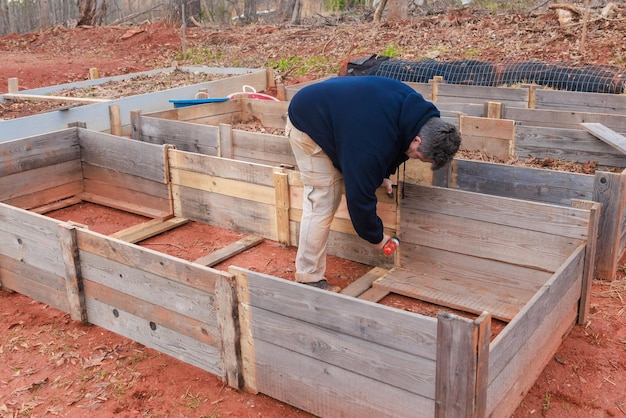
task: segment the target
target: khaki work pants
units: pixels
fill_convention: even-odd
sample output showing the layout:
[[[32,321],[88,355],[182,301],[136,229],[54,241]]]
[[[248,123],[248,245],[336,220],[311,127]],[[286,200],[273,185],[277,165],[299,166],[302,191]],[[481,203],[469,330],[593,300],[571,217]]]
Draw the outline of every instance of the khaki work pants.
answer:
[[[298,166],[304,187],[302,217],[299,234],[298,249],[296,259],[296,281],[304,283],[316,282],[325,279],[327,242],[332,220],[341,200],[343,185],[343,177],[340,171],[336,169],[324,151],[305,133],[297,129],[288,120],[285,133],[289,138]]]

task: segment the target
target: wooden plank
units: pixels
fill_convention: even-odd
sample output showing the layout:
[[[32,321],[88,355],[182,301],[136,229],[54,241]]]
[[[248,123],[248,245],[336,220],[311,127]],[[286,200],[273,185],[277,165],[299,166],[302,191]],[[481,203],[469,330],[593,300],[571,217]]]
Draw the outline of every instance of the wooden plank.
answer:
[[[519,126],[516,133],[515,146],[515,151],[519,158],[542,158],[561,159],[584,163],[590,161],[597,162],[598,166],[621,167],[626,167],[626,156],[609,145],[599,140],[587,131],[579,129],[550,128],[531,126]]]
[[[49,203],[42,206],[38,206],[33,208],[25,208],[32,212],[36,213],[43,214],[75,205],[81,203],[82,201],[81,199],[75,196],[73,196],[68,198]]]
[[[528,341],[534,332],[550,313],[554,309],[564,302],[561,300],[570,288],[575,288],[577,302],[580,297],[585,253],[585,245],[581,245],[551,278],[533,297],[528,303],[494,340],[491,344],[498,345],[497,351],[492,347],[492,353],[490,361],[490,385],[495,377],[504,370],[507,364]],[[577,318],[571,318],[572,323]],[[568,317],[567,322],[571,322]]]
[[[206,223],[212,225],[226,228],[249,234],[259,235],[272,240],[277,240],[276,231],[276,213],[274,205],[270,205],[221,194],[204,192],[200,193],[198,189],[174,185],[172,187],[174,202],[174,215]]]
[[[77,230],[79,249],[83,252],[89,252],[114,262],[126,264],[130,267],[156,275],[166,276],[170,280],[210,293],[215,293],[215,281],[218,276],[227,275],[227,273],[193,263],[152,250],[127,243],[86,230]]]
[[[540,168],[526,167],[472,160],[454,159],[451,165],[452,174],[448,187],[467,191],[525,200],[563,205],[570,205],[573,199],[579,199],[590,200],[593,195],[593,176],[588,174],[565,172]]]
[[[591,122],[600,123],[618,132],[622,133],[626,132],[626,115],[620,114],[595,113],[587,111],[572,111],[537,109],[531,109],[511,107],[507,107],[504,112],[503,118],[515,120],[517,125],[546,127],[559,128],[573,128],[584,122]]]
[[[343,289],[340,293],[345,295],[354,297],[358,297],[371,288],[373,282],[389,271],[379,267],[375,267]]]
[[[250,305],[322,327],[331,327],[336,332],[346,334],[428,359],[435,360],[436,332],[436,319],[398,310],[336,293],[318,289],[305,285],[240,268],[232,265],[229,270],[245,272],[245,286],[248,290],[247,299]]]
[[[619,151],[623,154],[626,154],[626,137],[623,136],[609,128],[599,123],[581,123],[581,126],[596,137]]]
[[[104,167],[121,172],[162,183],[166,183],[164,154],[162,145],[155,145],[103,133],[90,131],[85,129],[79,129],[79,140],[81,148],[81,160],[94,166]],[[129,163],[129,156],[133,156],[132,163]]]
[[[491,318],[488,312],[483,313],[477,319],[472,320],[445,312],[441,312],[438,316],[438,323],[436,389],[435,418],[456,417],[485,417],[485,412],[487,392],[485,382],[487,374]]]
[[[626,111],[626,95],[620,94],[593,93],[585,92],[562,91],[549,89],[539,89],[536,93],[536,109],[543,109],[572,110],[576,111],[615,114],[620,114],[624,115]]]
[[[239,324],[237,291],[234,277],[225,278],[224,276],[218,278],[216,285],[216,293],[215,306],[217,313],[217,318],[220,330],[223,365],[223,374],[229,386],[239,389],[243,387],[243,367],[241,351],[241,332]]]
[[[288,179],[288,174],[283,172],[278,171],[274,173],[274,180],[275,184],[274,188],[275,194],[276,221],[278,241],[280,244],[290,246],[290,221],[289,217],[290,197]]]
[[[623,219],[625,214],[626,186],[626,174],[620,173],[598,172],[595,177],[593,200],[601,203],[602,205],[598,236],[595,274],[599,278],[607,280],[615,280],[618,264],[623,248],[621,242],[624,226]]]
[[[373,344],[365,339],[358,338],[281,315],[262,309],[251,307],[252,329],[257,345],[261,341],[346,370],[357,372],[366,377],[413,393],[431,399],[435,398],[435,374],[436,362],[390,349],[383,345]],[[267,354],[257,351],[255,357],[257,361],[262,361]]]
[[[140,140],[144,142],[159,145],[170,144],[175,146],[179,150],[216,156],[218,147],[218,130],[215,126],[210,126],[188,122],[182,122],[151,117],[144,116],[140,116],[137,122],[141,128]]]
[[[373,302],[378,302],[391,293],[384,289],[372,287],[366,291],[361,294],[358,298],[362,300]]]
[[[13,257],[5,251],[5,247],[0,247],[2,251],[0,254],[0,282],[6,282],[6,287],[28,296],[33,299],[41,301],[69,313],[69,308],[65,283],[64,275],[58,275],[46,268],[46,266],[37,266],[18,258]]]
[[[79,196],[81,200],[109,207],[151,218],[159,218],[165,219],[171,217],[171,213],[169,211],[169,207],[165,210],[160,210],[157,208],[148,207],[128,202],[124,202],[113,197],[108,197],[97,195],[90,193],[81,193]]]
[[[275,135],[234,129],[232,133],[233,158],[238,160],[254,162],[261,164],[276,166],[283,164],[297,166],[296,160],[288,140],[286,136]]]
[[[600,215],[602,206],[600,203],[587,201],[573,201],[572,205],[590,210],[590,227],[585,254],[584,268],[582,277],[581,296],[577,324],[582,325],[586,323],[589,312],[589,307],[591,295],[592,282],[595,277],[596,253]]]
[[[277,101],[265,100],[251,99],[248,97],[242,97],[242,107],[248,111],[252,117],[260,121],[263,127],[281,129],[285,128],[287,119],[287,113],[289,102],[285,101]]]
[[[461,148],[467,150],[477,150],[492,155],[503,157],[507,157],[514,154],[515,126],[515,121],[511,120],[501,119],[479,118],[462,115],[460,118],[460,132],[463,138]]]
[[[252,332],[252,321],[250,309],[250,292],[248,286],[248,280],[247,271],[236,267],[231,266],[228,271],[233,275],[236,285],[236,292],[238,304],[238,318],[240,329],[240,336],[241,340],[240,344],[242,365],[243,386],[250,392],[258,394],[256,373],[255,350],[255,339]]]
[[[146,321],[151,321],[173,330],[198,341],[221,349],[221,342],[220,331],[217,323],[209,313],[213,307],[208,307],[205,320],[199,320],[177,313],[158,305],[141,299],[90,280],[83,281],[86,300],[97,300],[102,303],[131,314]]]
[[[529,93],[528,88],[508,87],[475,86],[467,85],[440,83],[438,91],[437,102],[448,103],[476,103],[483,104],[488,101],[493,101],[502,103],[509,106],[525,107],[528,102]]]
[[[159,323],[152,321],[147,321],[113,306],[101,302],[96,299],[89,298],[86,302],[89,320],[94,324],[173,357],[207,371],[223,378],[223,368],[221,356],[221,350],[217,347],[210,345],[184,335]]]
[[[0,177],[0,201],[4,201],[31,194],[60,186],[61,185],[82,180],[82,174],[79,160],[70,160],[62,163],[40,167],[30,170]]]
[[[260,236],[253,235],[249,235],[241,239],[226,246],[194,260],[195,263],[211,267],[216,265],[263,242],[264,238]]]
[[[119,231],[112,234],[109,236],[131,243],[136,243],[176,228],[189,222],[189,220],[184,218],[174,217],[169,219],[153,219],[147,222],[144,222]]]
[[[434,417],[434,400],[426,398],[368,378],[356,372],[328,364],[293,352],[262,341],[257,341],[255,345],[256,355],[256,383],[259,391],[275,399],[282,401],[320,417],[360,417],[405,418],[415,417],[416,411],[423,417]]]
[[[551,234],[560,235],[576,239],[586,239],[589,211],[568,207],[564,207],[520,200],[436,187],[404,183],[404,196],[402,200],[402,210],[411,210],[417,212],[432,212],[448,215],[454,218],[464,218]],[[403,215],[402,219],[411,219]],[[542,216],[537,216],[538,211]]]
[[[63,102],[84,104],[99,103],[109,102],[113,99],[91,98],[69,97],[61,96],[41,95],[21,93],[8,93],[3,95],[4,98],[8,100],[21,101],[29,101],[52,102]]]
[[[59,226],[60,231],[59,238],[61,242],[63,262],[66,270],[65,281],[69,307],[72,319],[87,323],[87,314],[85,304],[85,296],[83,288],[78,249],[76,238],[76,227],[61,223]]]
[[[538,300],[528,305],[525,312],[518,314],[523,318],[507,325],[503,338],[498,337],[492,342],[490,352],[490,375],[487,402],[487,416],[511,416],[519,405],[525,395],[535,383],[545,367],[552,359],[573,326],[577,315],[580,288],[574,283],[570,288],[562,289],[564,293],[557,292],[548,298],[542,295],[543,302]],[[509,339],[520,345],[518,350],[504,345]],[[540,293],[550,292],[550,288],[546,286]],[[537,316],[529,313],[539,311]],[[518,329],[522,335],[516,336]],[[499,367],[505,362],[503,369]]]
[[[486,310],[496,318],[506,322],[510,321],[530,299],[534,293],[527,291],[517,291],[513,288],[508,289],[495,283],[491,287],[489,284],[472,281],[467,281],[462,277],[447,276],[449,277],[431,276],[424,272],[395,268],[373,283],[373,287],[378,288],[401,295],[466,312],[479,314]]]
[[[218,177],[223,179],[236,180],[253,184],[274,187],[274,181],[273,174],[274,168],[270,166],[238,161],[234,160],[197,154],[176,150],[168,151],[169,165],[172,174],[178,171],[187,171],[200,174],[204,174],[213,177]]]
[[[47,208],[62,207],[67,203],[81,200],[75,196],[83,192],[83,182],[81,177],[72,182],[59,185],[42,191],[38,191],[2,201],[12,206],[30,210],[31,212],[40,213]]]
[[[0,142],[0,177],[34,169],[80,159],[80,150],[78,144],[78,137],[75,129],[63,129],[63,130],[51,132],[44,135],[39,135],[6,142]]]

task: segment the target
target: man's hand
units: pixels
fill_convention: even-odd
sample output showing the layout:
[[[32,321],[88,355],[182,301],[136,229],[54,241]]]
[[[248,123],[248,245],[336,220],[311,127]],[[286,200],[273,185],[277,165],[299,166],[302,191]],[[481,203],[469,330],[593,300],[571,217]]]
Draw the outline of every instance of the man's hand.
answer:
[[[383,237],[382,241],[376,244],[372,244],[374,248],[381,250],[382,250],[384,246],[391,238],[390,236],[384,233],[383,232]]]
[[[388,195],[393,195],[393,185],[390,179],[389,178],[385,178],[382,183],[383,184],[380,186],[385,188]]]

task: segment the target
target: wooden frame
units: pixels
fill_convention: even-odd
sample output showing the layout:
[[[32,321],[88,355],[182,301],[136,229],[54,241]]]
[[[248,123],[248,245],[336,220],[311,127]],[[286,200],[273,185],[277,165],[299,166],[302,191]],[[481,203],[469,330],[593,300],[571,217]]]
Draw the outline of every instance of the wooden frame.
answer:
[[[189,152],[72,127],[59,132],[0,144],[0,181],[4,183],[0,206],[0,281],[3,286],[72,314],[73,318],[94,323],[218,375],[231,386],[261,392],[320,416],[504,416],[511,414],[572,326],[585,321],[597,230],[599,204],[580,200],[573,208],[403,182],[404,199],[398,200],[396,228],[403,245],[391,268],[379,267],[368,278],[370,291],[335,294],[234,266],[225,273],[195,262],[189,262],[40,215],[48,208],[87,199],[137,213],[160,216],[156,220],[183,218],[201,222],[225,222],[273,239],[297,235],[299,179],[296,171]],[[400,292],[391,282],[405,280],[402,292],[433,301],[469,312],[467,317],[445,312],[433,318],[372,303],[372,293]],[[340,246],[343,253],[360,252],[355,235],[339,215],[331,246]],[[447,285],[467,285],[469,279],[485,288],[481,299],[469,293],[452,301],[444,297]],[[494,315],[509,322],[491,342],[490,323]],[[415,294],[427,279],[441,278],[428,297]],[[29,193],[18,185],[35,183],[40,179],[51,179]],[[364,252],[357,257],[378,267],[377,255]],[[226,200],[230,218],[212,216]],[[508,301],[504,311],[496,300],[503,298]],[[123,164],[126,155],[133,155],[133,164]],[[137,235],[136,230],[117,237]],[[409,274],[420,279],[407,281]]]

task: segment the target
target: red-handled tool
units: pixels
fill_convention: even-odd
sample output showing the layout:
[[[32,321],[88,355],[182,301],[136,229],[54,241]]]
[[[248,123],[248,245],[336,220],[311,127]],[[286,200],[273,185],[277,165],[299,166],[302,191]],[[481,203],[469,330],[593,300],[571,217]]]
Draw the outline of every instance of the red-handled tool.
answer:
[[[383,248],[383,251],[385,255],[389,255],[393,254],[399,245],[400,243],[399,239],[396,237],[394,237],[387,241]]]

